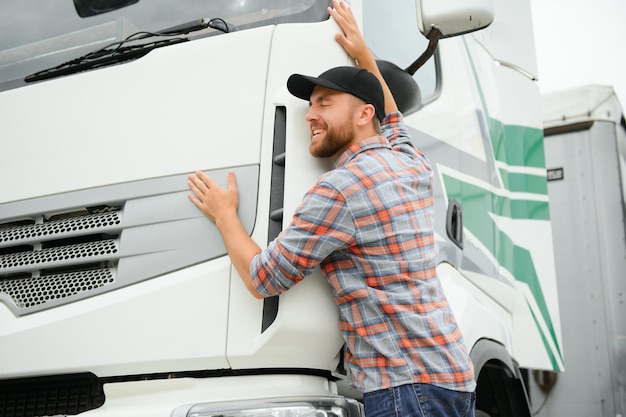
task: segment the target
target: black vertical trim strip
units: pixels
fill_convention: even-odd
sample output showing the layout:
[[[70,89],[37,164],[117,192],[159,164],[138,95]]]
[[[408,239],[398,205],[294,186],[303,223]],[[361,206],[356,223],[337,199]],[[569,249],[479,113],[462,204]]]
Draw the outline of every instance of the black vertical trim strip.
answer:
[[[271,179],[270,204],[270,214],[268,232],[268,243],[276,238],[282,229],[284,194],[285,160],[286,124],[286,107],[278,106],[275,112],[273,148],[272,156],[273,160]],[[275,320],[277,316],[279,304],[279,296],[264,299],[262,326],[261,332],[264,332]]]
[[[276,238],[282,229],[282,213],[284,201],[285,152],[286,130],[286,107],[277,107],[275,114],[273,148],[273,159],[271,184],[270,207],[270,217],[268,233],[268,242]]]

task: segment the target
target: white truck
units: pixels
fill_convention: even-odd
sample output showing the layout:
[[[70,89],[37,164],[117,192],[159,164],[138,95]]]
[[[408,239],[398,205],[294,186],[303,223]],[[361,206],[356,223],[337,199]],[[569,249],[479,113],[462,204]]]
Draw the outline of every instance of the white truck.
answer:
[[[240,193],[240,216],[251,235],[261,246],[274,237],[289,220],[302,195],[330,165],[308,155],[307,104],[287,93],[286,80],[292,72],[316,75],[333,66],[354,64],[334,40],[338,27],[327,14],[328,0],[186,1],[140,0],[61,0],[53,2],[0,1],[0,348],[0,415],[5,417],[54,415],[109,416],[362,416],[359,395],[350,389],[343,362],[344,345],[337,326],[337,310],[328,285],[318,271],[278,299],[256,300],[247,292],[230,263],[217,229],[188,199],[187,174],[202,169],[223,184],[228,169],[236,172]],[[435,170],[436,230],[440,250],[438,271],[477,370],[477,409],[482,416],[530,416],[524,369],[562,370],[563,360],[532,26],[528,0],[396,0],[392,2],[351,0],[351,7],[392,88],[418,147],[428,155]]]
[[[626,416],[626,125],[620,104],[611,86],[589,85],[542,95],[542,101],[549,194],[561,315],[565,369],[561,375],[534,371],[531,381],[533,404],[540,417],[613,417]]]

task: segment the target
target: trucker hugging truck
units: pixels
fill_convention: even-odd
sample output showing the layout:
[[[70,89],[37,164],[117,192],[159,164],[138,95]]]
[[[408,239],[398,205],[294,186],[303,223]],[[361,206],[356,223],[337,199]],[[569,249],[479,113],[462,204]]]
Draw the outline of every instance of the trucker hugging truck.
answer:
[[[235,170],[240,190],[240,215],[252,237],[263,246],[287,223],[302,195],[330,165],[308,155],[309,132],[303,117],[308,106],[288,93],[285,84],[290,73],[318,74],[332,66],[353,64],[333,38],[338,29],[327,13],[328,0],[210,1],[123,0],[32,2],[10,0],[0,3],[0,181],[0,415],[7,417],[53,415],[114,416],[253,416],[362,415],[358,394],[348,388],[335,304],[323,277],[317,272],[277,299],[255,300],[233,271],[217,229],[187,200],[187,174],[201,168],[223,184],[227,170]],[[529,1],[474,0],[468,1],[403,0],[384,2],[351,0],[351,6],[394,91],[418,147],[428,155],[435,170],[436,228],[439,249],[439,272],[477,370],[477,407],[485,416],[529,416],[530,410],[523,377],[526,369],[562,370],[563,366],[535,59]]]

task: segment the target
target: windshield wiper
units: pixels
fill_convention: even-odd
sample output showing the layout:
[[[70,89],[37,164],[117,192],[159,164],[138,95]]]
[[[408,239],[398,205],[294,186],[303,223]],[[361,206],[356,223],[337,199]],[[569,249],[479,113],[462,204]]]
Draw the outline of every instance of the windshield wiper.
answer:
[[[43,70],[25,77],[24,81],[28,83],[44,80],[98,68],[143,57],[154,49],[188,41],[188,37],[182,35],[208,28],[215,29],[227,33],[238,29],[219,18],[199,19],[180,25],[168,28],[158,32],[137,32],[120,41],[116,42],[54,67]],[[149,38],[162,38],[166,39],[151,40],[146,42],[136,42]]]
[[[103,49],[89,53],[83,56],[48,69],[43,70],[25,77],[24,80],[26,83],[39,81],[76,73],[139,58],[147,54],[153,49],[182,42],[187,41],[187,38],[175,38],[126,47],[118,47],[113,50]]]

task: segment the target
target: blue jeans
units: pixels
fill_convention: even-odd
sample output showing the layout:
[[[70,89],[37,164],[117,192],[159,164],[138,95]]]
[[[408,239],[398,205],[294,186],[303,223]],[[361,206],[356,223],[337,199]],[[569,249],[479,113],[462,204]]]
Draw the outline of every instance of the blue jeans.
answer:
[[[474,392],[462,392],[454,391],[427,384],[409,384],[392,388],[366,393],[363,399],[366,417],[474,417],[475,397]]]

